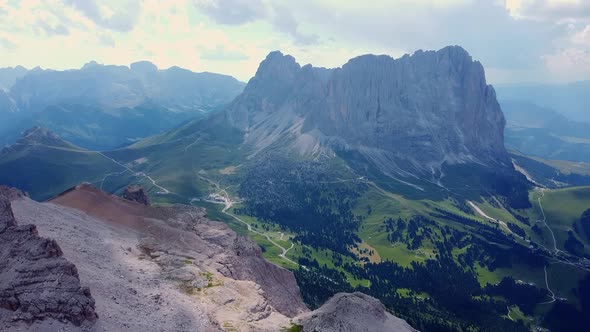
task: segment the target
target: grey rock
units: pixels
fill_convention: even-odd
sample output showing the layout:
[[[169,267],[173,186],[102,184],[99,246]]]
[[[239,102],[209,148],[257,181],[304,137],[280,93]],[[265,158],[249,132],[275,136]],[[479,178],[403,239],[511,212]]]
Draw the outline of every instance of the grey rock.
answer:
[[[0,197],[0,234],[4,232],[9,228],[15,227],[16,223],[11,206],[9,200],[2,197]]]
[[[139,203],[145,205],[150,205],[150,203],[149,199],[142,186],[138,185],[131,185],[127,187],[126,187],[123,194],[123,198],[127,200]]]
[[[288,317],[293,317],[308,310],[303,302],[294,274],[288,270],[270,263],[263,258],[260,247],[249,238],[238,235],[224,223],[207,220],[204,209],[185,205],[155,206],[144,206],[128,202],[118,197],[107,194],[87,184],[81,184],[51,200],[52,203],[78,208],[95,216],[117,222],[126,220],[128,226],[138,230],[141,234],[139,241],[139,250],[161,267],[163,278],[197,289],[202,288],[207,282],[204,276],[212,269],[216,269],[222,276],[237,280],[252,281],[259,285],[264,295],[265,302],[278,312]],[[85,207],[97,205],[98,203],[103,209],[84,210]],[[205,265],[211,265],[210,269],[204,268]],[[260,310],[265,311],[265,307],[261,305]]]
[[[14,218],[10,200],[4,195],[0,195],[0,309],[14,312],[11,318],[0,317],[4,324],[7,319],[14,321],[25,321],[29,323],[50,318],[71,322],[76,325],[96,321],[95,304],[88,288],[81,286],[76,267],[65,259],[59,246],[55,241],[39,237],[36,227],[32,225],[25,225],[19,226]]]
[[[302,326],[304,332],[414,332],[415,330],[403,320],[394,316],[388,312],[380,301],[363,293],[356,292],[354,293],[339,293],[335,295],[322,306],[314,311],[299,316],[293,321],[297,324]]]
[[[436,51],[421,51],[395,59],[388,56],[365,55],[352,59],[340,68],[331,69],[315,68],[309,65],[300,67],[293,57],[275,51],[268,55],[242,93],[226,110],[226,115],[232,125],[244,131],[246,140],[259,151],[277,142],[290,142],[292,149],[304,155],[311,155],[321,151],[352,150],[362,155],[386,174],[405,177],[440,172],[444,164],[478,163],[493,166],[509,166],[509,158],[504,147],[503,132],[505,121],[492,86],[486,84],[484,68],[461,47],[453,46]]]
[[[262,253],[260,247],[248,237],[240,236],[232,237],[234,238],[232,248],[232,254],[229,259],[231,268],[225,271],[227,276],[240,280],[251,280],[261,286],[267,296],[268,302],[278,311],[289,317],[293,317],[307,309],[302,301],[299,288],[292,272],[267,261],[262,257]]]

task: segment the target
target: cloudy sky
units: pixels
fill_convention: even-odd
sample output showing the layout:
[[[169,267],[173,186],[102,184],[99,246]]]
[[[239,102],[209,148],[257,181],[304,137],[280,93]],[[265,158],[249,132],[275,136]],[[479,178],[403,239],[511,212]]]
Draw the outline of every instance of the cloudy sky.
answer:
[[[163,69],[175,65],[198,71],[208,71],[230,74],[245,82],[254,74],[259,63],[269,51],[278,49],[295,56],[300,63],[328,67],[340,66],[352,57],[367,53],[386,54],[396,57],[422,49],[437,49],[452,44],[461,45],[485,65],[489,82],[494,83],[541,82],[561,82],[590,79],[590,0],[261,0],[0,0],[0,67],[20,65],[30,68],[37,66],[56,69],[78,68],[91,60],[108,64],[127,64],[140,60],[150,60]]]

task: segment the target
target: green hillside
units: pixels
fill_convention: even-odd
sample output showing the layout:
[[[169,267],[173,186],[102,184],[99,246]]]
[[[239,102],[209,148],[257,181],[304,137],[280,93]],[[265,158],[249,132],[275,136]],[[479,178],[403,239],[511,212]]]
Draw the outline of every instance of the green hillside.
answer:
[[[523,192],[530,202],[522,204],[521,193],[510,191],[525,185],[518,176],[477,167],[470,169],[450,169],[443,181],[444,187],[424,180],[422,191],[365,167],[361,159],[344,154],[303,158],[274,145],[260,153],[243,143],[243,134],[224,125],[223,119],[219,116],[209,121],[193,121],[173,131],[141,141],[129,147],[104,153],[88,151],[56,141],[29,140],[4,151],[0,160],[0,182],[25,189],[38,199],[45,199],[85,180],[113,193],[130,183],[141,183],[155,202],[164,204],[177,202],[205,207],[211,219],[227,222],[237,233],[250,235],[260,246],[266,259],[295,271],[305,301],[312,307],[318,306],[336,292],[358,290],[377,297],[389,308],[421,330],[478,330],[478,326],[488,326],[497,330],[527,330],[564,310],[578,316],[585,300],[579,288],[590,280],[581,257],[589,253],[588,239],[577,225],[583,211],[590,208],[590,187],[532,190]],[[212,201],[210,194],[216,194],[217,202]]]
[[[130,174],[119,173],[124,169],[99,153],[83,150],[68,143],[47,145],[41,143],[23,142],[0,153],[0,183],[19,188],[27,192],[34,198],[38,200],[45,200],[65,190],[82,182],[91,182],[99,186],[105,176],[111,174],[127,179]],[[112,190],[117,189],[111,186],[104,189]]]

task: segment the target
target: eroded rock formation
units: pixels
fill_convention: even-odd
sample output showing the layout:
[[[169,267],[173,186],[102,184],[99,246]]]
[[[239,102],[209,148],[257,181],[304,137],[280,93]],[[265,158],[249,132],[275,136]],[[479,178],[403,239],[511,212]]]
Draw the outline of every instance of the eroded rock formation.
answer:
[[[66,260],[58,244],[53,240],[43,238],[38,235],[36,225],[17,225],[11,206],[10,197],[14,199],[23,194],[5,188],[0,188],[0,308],[2,315],[12,312],[7,320],[32,322],[49,318],[71,322],[78,326],[86,321],[92,322],[96,320],[95,303],[88,288],[81,286],[76,266]]]
[[[150,203],[149,199],[144,190],[140,185],[131,185],[127,187],[126,187],[123,194],[123,198],[132,201],[145,205],[150,205]]]

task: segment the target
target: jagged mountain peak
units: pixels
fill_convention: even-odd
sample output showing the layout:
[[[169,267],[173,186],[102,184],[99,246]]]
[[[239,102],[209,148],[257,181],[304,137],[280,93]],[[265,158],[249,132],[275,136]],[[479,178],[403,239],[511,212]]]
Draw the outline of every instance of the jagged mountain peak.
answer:
[[[439,173],[444,164],[476,163],[490,165],[509,165],[503,139],[504,118],[496,99],[494,89],[486,83],[483,67],[460,46],[449,46],[437,51],[421,51],[396,59],[386,55],[364,55],[351,59],[342,67],[333,69],[315,68],[308,65],[301,68],[294,58],[277,51],[269,54],[241,95],[226,110],[227,117],[233,125],[246,133],[247,142],[255,146],[257,152],[286,138],[291,147],[303,154],[316,153],[320,150],[356,150],[385,173],[395,177],[403,177]]]
[[[296,61],[294,57],[290,55],[285,55],[279,51],[273,51],[267,55],[260,65],[253,80],[277,80],[277,84],[291,81],[295,78],[295,74],[302,68]]]

